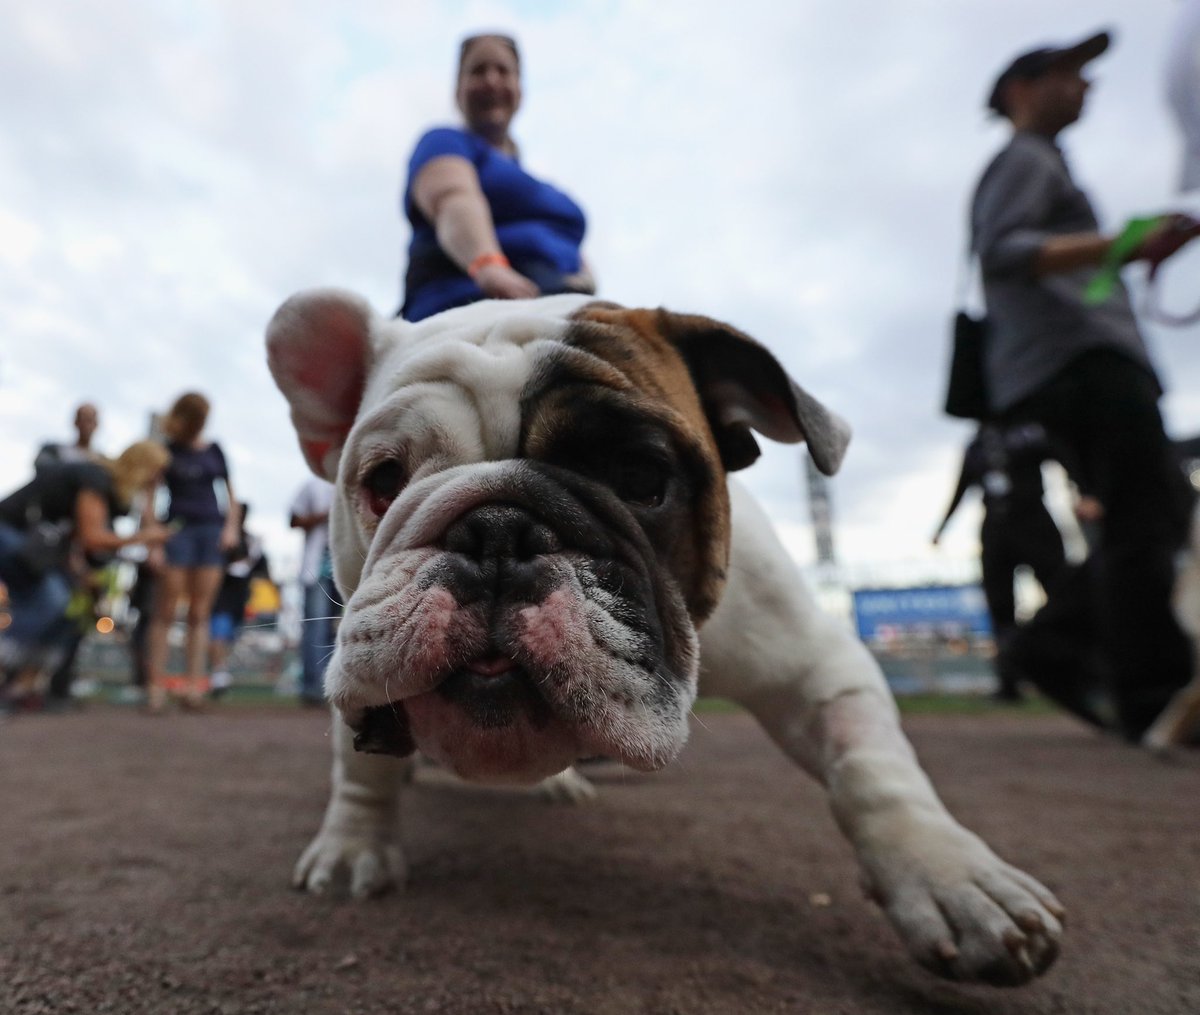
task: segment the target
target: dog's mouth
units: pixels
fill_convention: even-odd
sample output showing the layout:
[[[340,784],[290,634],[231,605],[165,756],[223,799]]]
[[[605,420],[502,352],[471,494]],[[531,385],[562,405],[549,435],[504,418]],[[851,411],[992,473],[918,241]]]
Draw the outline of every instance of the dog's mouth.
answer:
[[[533,674],[506,656],[486,656],[452,671],[430,691],[366,709],[349,723],[355,731],[354,748],[360,752],[406,756],[418,749],[464,778],[530,781],[557,773],[588,751],[576,726],[560,717],[541,690]]]

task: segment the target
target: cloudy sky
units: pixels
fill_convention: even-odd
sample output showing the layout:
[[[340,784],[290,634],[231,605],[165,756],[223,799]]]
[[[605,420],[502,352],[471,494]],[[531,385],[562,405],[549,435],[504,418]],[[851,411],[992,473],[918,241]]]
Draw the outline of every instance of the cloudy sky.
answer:
[[[74,404],[94,399],[103,413],[97,444],[113,452],[144,433],[148,416],[188,388],[207,392],[215,405],[209,432],[225,446],[237,488],[282,573],[296,570],[300,537],[286,528],[287,505],[305,473],[285,411],[263,362],[262,327],[291,292],[317,284],[352,288],[389,315],[398,304],[406,230],[397,205],[408,149],[427,126],[455,122],[451,85],[458,38],[480,26],[512,30],[524,46],[525,104],[514,127],[527,167],[577,196],[591,217],[586,250],[606,299],[708,314],[738,325],[772,347],[797,379],[851,421],[857,435],[833,488],[839,556],[860,568],[876,563],[936,573],[969,560],[976,545],[976,513],[964,510],[935,554],[926,542],[950,494],[969,426],[938,414],[967,201],[977,175],[1006,134],[981,111],[992,78],[1014,53],[1042,42],[1070,42],[1105,25],[1116,29],[1117,46],[1096,63],[1087,119],[1062,137],[1076,174],[1107,224],[1173,205],[1179,144],[1162,97],[1162,61],[1179,0],[1070,0],[746,1],[678,0],[480,0],[111,0],[6,0],[0,42],[0,376],[0,492],[21,485],[40,441],[68,437]],[[1200,330],[1146,329],[1171,391],[1163,407],[1173,433],[1200,433]],[[802,561],[814,556],[797,451],[775,447],[746,475]],[[1195,297],[1200,251],[1171,266],[1165,295],[1181,307]]]

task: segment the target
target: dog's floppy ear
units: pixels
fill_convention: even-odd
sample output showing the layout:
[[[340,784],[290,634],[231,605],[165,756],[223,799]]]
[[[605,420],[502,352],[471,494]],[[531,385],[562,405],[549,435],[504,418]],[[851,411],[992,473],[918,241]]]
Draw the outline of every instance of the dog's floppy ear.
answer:
[[[305,291],[290,298],[276,311],[266,330],[267,359],[272,375],[291,406],[291,417],[307,464],[316,475],[334,481],[341,452],[361,402],[371,358],[372,311],[364,300],[350,293],[329,289]]]
[[[677,314],[660,309],[660,331],[673,343],[688,367],[714,435],[722,461],[729,472],[747,467],[761,455],[751,429],[782,443],[806,442],[812,459],[822,473],[832,476],[840,466],[851,435],[850,426],[797,384],[764,346],[731,326],[703,316]]]

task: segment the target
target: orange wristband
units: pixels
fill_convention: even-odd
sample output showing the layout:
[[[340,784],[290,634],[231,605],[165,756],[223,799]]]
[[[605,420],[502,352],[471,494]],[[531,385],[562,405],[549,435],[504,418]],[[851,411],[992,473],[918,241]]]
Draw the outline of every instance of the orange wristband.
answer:
[[[484,267],[495,265],[509,266],[510,262],[504,254],[499,252],[487,252],[479,255],[472,260],[467,268],[467,275],[473,280]]]

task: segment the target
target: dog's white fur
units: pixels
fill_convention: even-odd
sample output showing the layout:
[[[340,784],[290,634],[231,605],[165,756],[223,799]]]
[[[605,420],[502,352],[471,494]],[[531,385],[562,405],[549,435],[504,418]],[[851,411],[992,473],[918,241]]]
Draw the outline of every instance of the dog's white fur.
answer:
[[[895,705],[876,662],[842,624],[821,614],[762,510],[741,484],[731,480],[732,540],[728,583],[717,609],[701,629],[700,694],[731,698],[751,712],[779,746],[827,789],[835,820],[856,851],[866,889],[882,905],[913,956],[926,967],[953,978],[1015,985],[1046,970],[1058,952],[1064,912],[1054,895],[1030,876],[1001,860],[975,835],[956,822],[938,798],[901,729]],[[329,888],[340,870],[349,870],[351,892],[362,897],[405,882],[406,868],[398,838],[399,788],[411,761],[354,752],[348,727],[334,721],[333,792],[320,831],[295,866],[294,883],[317,893]],[[377,401],[384,386],[374,378],[367,396]],[[569,772],[558,777],[575,787],[576,776]]]

